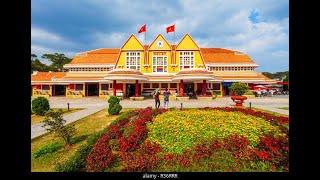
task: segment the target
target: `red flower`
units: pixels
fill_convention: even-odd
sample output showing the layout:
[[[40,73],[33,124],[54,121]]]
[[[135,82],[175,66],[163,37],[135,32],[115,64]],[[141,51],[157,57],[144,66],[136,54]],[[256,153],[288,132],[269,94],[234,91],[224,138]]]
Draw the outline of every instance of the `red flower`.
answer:
[[[260,160],[268,161],[271,160],[270,155],[267,153],[269,152],[256,150],[255,152],[257,156]]]
[[[108,145],[110,139],[108,135],[105,134],[100,138],[99,139],[93,147],[86,159],[86,168],[88,171],[97,172],[101,171],[107,168],[112,162],[114,158],[114,157],[110,148]]]

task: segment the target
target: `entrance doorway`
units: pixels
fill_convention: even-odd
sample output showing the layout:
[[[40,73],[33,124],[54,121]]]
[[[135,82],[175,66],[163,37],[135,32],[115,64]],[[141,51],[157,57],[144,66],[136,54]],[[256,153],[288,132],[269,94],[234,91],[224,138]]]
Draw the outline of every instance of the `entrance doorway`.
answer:
[[[126,97],[130,97],[135,96],[135,89],[136,85],[134,84],[126,84]]]
[[[87,88],[86,93],[87,91],[87,96],[98,96],[99,94],[99,84],[97,83],[93,84],[87,84],[86,90]]]
[[[53,85],[53,87],[52,91],[53,91],[52,95],[55,96],[65,96],[66,94],[66,86],[64,85]]]
[[[229,96],[230,94],[229,86],[224,86],[223,88],[224,96]]]
[[[194,83],[184,83],[184,91],[188,97],[189,96],[191,98],[196,98],[196,95],[194,91]]]

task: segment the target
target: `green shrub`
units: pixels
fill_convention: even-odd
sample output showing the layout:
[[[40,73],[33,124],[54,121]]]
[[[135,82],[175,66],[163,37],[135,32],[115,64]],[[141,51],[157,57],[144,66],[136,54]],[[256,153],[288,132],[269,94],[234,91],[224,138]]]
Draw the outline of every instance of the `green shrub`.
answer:
[[[112,106],[109,105],[108,112],[109,114],[114,115],[118,115],[122,109],[122,106],[120,104],[116,104]]]
[[[57,151],[63,147],[64,146],[63,143],[59,142],[55,142],[48,144],[40,148],[31,155],[35,158],[37,158],[46,154],[52,153]]]
[[[253,95],[255,94],[251,91],[247,91],[244,95]]]
[[[120,99],[115,96],[110,96],[109,100],[108,98],[108,103],[111,104],[119,104],[120,100]]]
[[[236,82],[232,84],[229,88],[229,90],[235,93],[236,95],[241,96],[246,93],[249,89],[249,87],[244,83],[238,82]]]
[[[49,101],[44,97],[38,97],[32,100],[32,113],[33,111],[36,115],[40,115],[43,116],[50,108]]]
[[[80,146],[73,156],[63,163],[59,163],[55,168],[56,171],[59,172],[78,172],[85,171],[86,159],[87,156],[90,152],[92,148],[95,143],[100,137],[101,135],[105,130],[98,132],[88,137],[86,144]]]
[[[108,113],[112,115],[116,115],[119,114],[122,109],[122,106],[119,104],[120,100],[120,99],[115,96],[111,96],[108,101],[109,104]]]

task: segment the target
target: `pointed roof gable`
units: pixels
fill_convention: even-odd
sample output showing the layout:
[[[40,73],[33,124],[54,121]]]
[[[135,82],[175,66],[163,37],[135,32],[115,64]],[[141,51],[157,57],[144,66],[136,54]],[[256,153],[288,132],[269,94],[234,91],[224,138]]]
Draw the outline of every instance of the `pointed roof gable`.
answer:
[[[198,46],[189,34],[185,34],[184,36],[178,44],[177,43],[176,50],[199,50],[199,47]]]
[[[150,44],[149,49],[150,50],[171,50],[171,46],[165,38],[160,34],[153,40],[154,41]],[[162,45],[162,47],[158,47],[157,44],[160,40],[163,44]]]
[[[123,45],[121,48],[121,50],[145,50],[142,48],[144,48],[140,41],[138,40],[134,34],[132,34]]]

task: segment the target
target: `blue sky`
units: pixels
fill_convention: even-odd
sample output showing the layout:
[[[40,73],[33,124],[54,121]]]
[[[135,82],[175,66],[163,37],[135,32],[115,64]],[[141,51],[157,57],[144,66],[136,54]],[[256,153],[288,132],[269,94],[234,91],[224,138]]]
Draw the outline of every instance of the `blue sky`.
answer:
[[[98,48],[113,47],[119,48],[131,34],[136,34],[140,25],[147,24],[147,43],[151,42],[158,34],[163,34],[170,43],[174,42],[173,34],[166,34],[165,27],[171,24],[176,24],[176,42],[178,42],[185,33],[189,33],[200,47],[214,47],[227,48],[242,51],[249,54],[254,61],[260,65],[259,71],[275,72],[288,70],[289,64],[289,0],[204,0],[200,1],[194,0],[137,0],[133,1],[125,0],[50,0],[43,1],[39,0],[33,0],[31,7],[31,51],[39,56],[44,53],[63,53],[70,57],[80,52]],[[144,35],[136,35],[140,40],[144,41]]]

